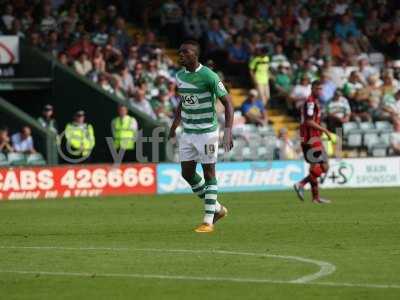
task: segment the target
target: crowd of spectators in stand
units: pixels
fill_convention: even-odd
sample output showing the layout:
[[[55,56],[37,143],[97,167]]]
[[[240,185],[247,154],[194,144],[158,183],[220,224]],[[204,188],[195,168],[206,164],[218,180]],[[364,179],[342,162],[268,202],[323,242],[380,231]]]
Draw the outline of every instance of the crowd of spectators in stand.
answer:
[[[0,128],[0,153],[6,154],[14,152],[24,154],[33,154],[37,152],[34,147],[31,129],[29,126],[23,126],[20,131],[12,134],[10,138],[9,129],[5,127]]]
[[[104,5],[102,1],[21,1],[6,1],[1,11],[0,32],[18,35],[27,39],[32,46],[41,48],[58,58],[61,63],[70,66],[78,73],[96,83],[104,90],[124,100],[128,106],[136,107],[154,119],[169,123],[178,102],[174,77],[176,66],[168,57],[158,36],[163,33],[174,48],[184,39],[193,39],[199,41],[203,47],[203,62],[208,59],[226,74],[248,79],[257,90],[264,107],[259,109],[263,117],[268,115],[268,101],[273,105],[283,107],[294,117],[298,117],[300,107],[310,92],[310,83],[316,79],[321,79],[324,87],[322,101],[324,118],[331,131],[348,121],[366,121],[387,120],[393,123],[396,131],[400,133],[400,97],[399,93],[400,59],[400,10],[398,1],[346,0],[325,1],[317,0],[302,1],[262,0],[238,1],[232,0],[210,1],[165,1],[157,10],[145,12],[156,17],[159,23],[153,31],[148,29],[143,36],[128,33],[125,20],[114,5]],[[253,122],[254,118],[243,112],[247,122]],[[255,118],[256,125],[265,125],[259,118]]]
[[[311,92],[311,82],[319,78],[323,84],[323,93],[321,100],[323,111],[323,118],[330,130],[334,131],[348,121],[363,122],[388,121],[392,123],[396,132],[400,132],[399,88],[400,72],[400,5],[398,1],[392,0],[382,2],[366,0],[306,1],[179,1],[170,0],[161,7],[161,24],[172,42],[176,41],[180,33],[182,38],[197,39],[203,46],[206,57],[214,59],[218,66],[229,74],[238,75],[249,74],[253,85],[258,91],[259,99],[255,99],[251,94],[242,107],[243,115],[248,123],[264,125],[257,116],[268,115],[268,100],[273,105],[285,108],[290,115],[298,118],[302,105]],[[249,118],[248,109],[251,105],[253,117]],[[267,110],[260,108],[259,100],[263,102]]]
[[[139,107],[153,119],[169,123],[178,102],[175,92],[174,74],[176,67],[166,55],[154,31],[148,30],[144,35],[128,33],[125,20],[118,11],[116,6],[102,4],[109,1],[31,1],[6,2],[0,9],[0,34],[16,34],[24,38],[33,46],[43,50],[58,58],[59,62],[74,69],[79,74],[98,84],[104,90],[122,99],[129,106]]]

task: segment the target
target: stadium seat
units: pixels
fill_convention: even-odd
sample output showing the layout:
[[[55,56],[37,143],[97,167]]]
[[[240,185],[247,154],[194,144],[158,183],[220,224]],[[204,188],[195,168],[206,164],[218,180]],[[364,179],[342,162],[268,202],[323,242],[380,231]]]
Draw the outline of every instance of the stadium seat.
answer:
[[[347,137],[347,146],[352,148],[356,148],[361,146],[362,144],[362,134],[358,133],[349,133]]]
[[[274,136],[275,134],[273,127],[266,125],[268,126],[264,126],[258,127],[258,131],[260,135],[264,137],[265,136]]]
[[[380,134],[380,140],[381,144],[386,146],[390,146],[391,142],[391,133],[389,132],[385,132]]]
[[[14,166],[18,165],[22,165],[26,164],[26,156],[24,154],[15,152],[12,152],[8,154],[8,161],[10,165],[14,165]]]
[[[380,139],[377,133],[373,133],[371,132],[369,133],[365,133],[363,139],[363,145],[369,149],[374,146],[378,145],[380,143]]]
[[[390,122],[386,121],[379,121],[375,122],[375,128],[381,132],[393,132],[393,126]]]
[[[384,64],[385,58],[383,54],[379,52],[373,52],[375,53],[370,53],[368,59],[369,57],[369,62],[373,65],[377,65],[378,67],[382,67]]]
[[[250,147],[244,147],[241,152],[241,156],[242,160],[247,161],[254,160],[255,153],[254,153]]]
[[[359,128],[361,129],[363,133],[376,133],[379,131],[375,128],[374,123],[370,122],[362,122],[359,124]]]
[[[374,157],[385,157],[387,155],[388,151],[388,147],[386,146],[385,146],[378,145],[371,148],[371,151],[369,151],[370,155],[372,155]]]
[[[266,147],[265,147],[262,146],[257,148],[257,159],[263,160],[267,159],[267,157],[268,151]]]
[[[9,164],[9,163],[5,154],[1,153],[0,154],[0,166],[8,166]]]
[[[348,122],[343,124],[343,135],[346,136],[352,132],[355,132],[359,130],[359,126],[357,122]]]
[[[45,165],[46,163],[45,159],[43,157],[40,153],[36,153],[28,155],[27,154],[26,161],[29,166],[30,165]]]

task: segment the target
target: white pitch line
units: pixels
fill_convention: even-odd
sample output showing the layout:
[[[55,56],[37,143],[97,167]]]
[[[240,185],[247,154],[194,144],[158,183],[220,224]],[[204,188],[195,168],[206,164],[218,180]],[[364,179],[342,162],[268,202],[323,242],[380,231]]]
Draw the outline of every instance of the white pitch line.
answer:
[[[82,248],[78,247],[43,247],[33,246],[31,247],[27,246],[23,247],[15,246],[0,246],[0,249],[22,249],[45,250],[61,250],[84,251],[102,250],[107,251],[131,251],[154,252],[186,253],[194,253],[203,254],[207,253],[211,254],[234,255],[243,256],[264,257],[288,260],[292,260],[315,265],[321,268],[319,271],[290,281],[296,283],[306,283],[331,274],[337,269],[334,265],[328,262],[315,260],[296,256],[290,256],[276,255],[261,253],[231,251],[219,250],[199,250],[177,249],[167,249],[145,248],[130,248],[90,247],[86,247]]]
[[[355,287],[366,288],[389,289],[400,289],[400,285],[396,284],[378,284],[335,282],[313,282],[315,280],[333,273],[337,269],[334,265],[328,262],[315,260],[296,256],[288,256],[259,253],[230,251],[220,250],[199,250],[177,249],[136,248],[106,247],[70,247],[48,246],[0,246],[0,249],[20,249],[43,250],[92,251],[130,251],[153,252],[188,253],[194,253],[205,254],[203,253],[230,255],[235,255],[276,258],[290,260],[294,260],[319,266],[320,270],[315,273],[301,277],[297,279],[288,281],[267,279],[251,278],[217,277],[202,277],[192,276],[170,275],[146,274],[141,274],[87,273],[65,272],[32,271],[16,270],[0,270],[1,273],[30,274],[56,276],[98,277],[142,278],[149,279],[183,280],[233,282],[248,283],[270,283],[283,284],[306,285],[314,285],[340,287]]]
[[[132,278],[151,279],[174,280],[197,281],[229,282],[244,283],[260,283],[264,284],[267,283],[279,284],[298,285],[316,285],[321,286],[344,287],[350,287],[384,289],[400,289],[400,285],[388,284],[374,284],[352,283],[328,282],[308,282],[302,283],[290,281],[263,279],[251,279],[223,277],[202,277],[190,276],[168,275],[146,274],[130,274],[108,273],[88,273],[66,272],[31,271],[13,270],[0,270],[0,273],[8,273],[28,275],[58,276],[85,277],[97,277],[120,278]]]

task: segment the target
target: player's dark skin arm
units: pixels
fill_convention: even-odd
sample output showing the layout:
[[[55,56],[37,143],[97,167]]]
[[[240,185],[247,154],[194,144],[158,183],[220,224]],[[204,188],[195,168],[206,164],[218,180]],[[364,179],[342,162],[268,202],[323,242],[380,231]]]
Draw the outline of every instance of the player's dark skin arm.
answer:
[[[331,134],[329,130],[323,127],[313,120],[307,120],[306,123],[309,127],[320,131],[326,134],[331,141]]]
[[[182,100],[181,100],[176,110],[175,117],[172,124],[169,132],[168,139],[170,139],[175,138],[176,134],[176,130],[179,125],[181,121],[181,120]]]
[[[230,151],[233,147],[232,131],[233,121],[234,112],[232,103],[230,98],[228,95],[219,98],[221,102],[225,109],[225,123],[224,140],[224,144],[225,150],[226,152]]]

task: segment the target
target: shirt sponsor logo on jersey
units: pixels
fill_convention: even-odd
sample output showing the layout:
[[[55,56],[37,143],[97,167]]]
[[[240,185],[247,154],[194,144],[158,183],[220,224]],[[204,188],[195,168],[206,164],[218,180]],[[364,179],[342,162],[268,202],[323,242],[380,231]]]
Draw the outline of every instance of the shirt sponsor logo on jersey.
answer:
[[[196,95],[183,94],[182,96],[183,102],[185,106],[193,106],[198,104],[199,102],[198,96]]]

